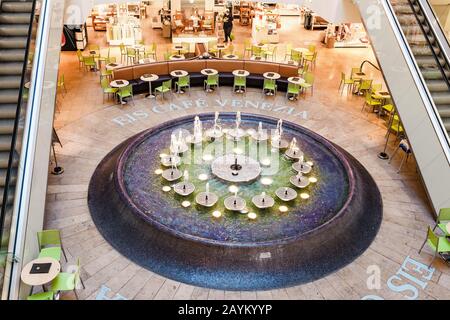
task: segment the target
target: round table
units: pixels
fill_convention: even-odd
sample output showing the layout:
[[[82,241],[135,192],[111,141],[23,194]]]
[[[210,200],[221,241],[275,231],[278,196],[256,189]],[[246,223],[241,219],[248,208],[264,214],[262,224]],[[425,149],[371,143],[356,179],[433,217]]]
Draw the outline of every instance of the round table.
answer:
[[[251,60],[258,61],[262,61],[263,60],[262,57],[258,56],[253,56],[249,59]]]
[[[263,77],[267,79],[276,81],[276,80],[281,78],[280,74],[279,74],[275,72],[267,72],[263,74]],[[274,95],[274,93],[270,91],[266,94],[269,95]]]
[[[304,55],[310,55],[314,54],[308,49],[306,48],[302,48],[298,47],[300,48],[294,48],[293,50],[303,54]]]
[[[43,257],[45,258],[40,258],[33,260],[27,264],[25,266],[22,270],[21,275],[21,280],[26,284],[31,286],[35,286],[44,285],[50,282],[57,277],[60,272],[61,267],[60,263],[56,260],[48,257]],[[48,273],[31,273],[31,270],[34,264],[43,264],[46,263],[50,263],[51,265]]]
[[[178,78],[186,76],[189,74],[187,71],[183,70],[174,70],[169,74],[173,77]],[[179,88],[177,93],[184,93],[184,91]]]
[[[235,70],[231,73],[235,76],[238,77],[246,77],[250,75],[250,74],[251,73],[246,70]],[[243,93],[245,91],[241,89],[239,89],[235,92],[239,93]]]
[[[171,57],[168,59],[172,60],[176,60],[174,61],[179,60],[184,60],[185,58],[185,56],[180,54],[181,55],[175,55],[169,56]]]
[[[173,50],[178,51],[178,54],[181,55],[181,51],[184,49],[183,45],[179,44],[174,44],[173,46]]]
[[[118,68],[122,68],[124,66],[123,64],[115,63],[110,63],[105,66],[106,68],[106,70],[110,71],[114,70]]]
[[[234,60],[238,59],[238,56],[233,54],[228,54],[221,57],[224,59],[230,60]]]
[[[155,97],[152,93],[152,89],[151,84],[152,82],[158,80],[159,78],[159,76],[154,74],[145,74],[140,77],[141,80],[149,83],[149,93],[144,97],[149,98],[155,98]]]
[[[129,81],[121,79],[116,79],[118,80],[113,80],[110,84],[111,87],[120,89],[129,85]],[[126,104],[122,99],[122,97],[120,97],[120,103],[122,104]]]
[[[287,80],[288,82],[293,84],[301,86],[300,85],[306,82],[305,81],[303,78],[297,77],[289,77]],[[295,100],[296,98],[297,97],[293,96],[288,99],[290,100]]]
[[[201,74],[206,76],[210,76],[217,75],[218,73],[218,71],[214,69],[208,68],[201,70]],[[207,92],[211,92],[214,90],[211,88],[207,88],[206,90]]]
[[[363,78],[367,75],[363,72],[356,72],[358,73],[354,73],[352,79],[356,82],[360,82],[365,79]],[[357,91],[352,93],[360,95],[362,93],[359,90]]]

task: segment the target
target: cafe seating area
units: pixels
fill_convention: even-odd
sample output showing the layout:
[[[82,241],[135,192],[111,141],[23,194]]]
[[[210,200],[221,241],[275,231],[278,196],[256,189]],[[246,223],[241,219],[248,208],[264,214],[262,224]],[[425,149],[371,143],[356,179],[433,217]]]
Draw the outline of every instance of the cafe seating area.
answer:
[[[76,263],[69,262],[61,240],[61,235],[59,230],[44,230],[37,233],[37,239],[39,251],[37,258],[31,261],[24,266],[21,273],[21,280],[31,288],[27,300],[52,300],[59,299],[61,293],[68,292],[73,292],[76,298],[78,299],[77,291],[80,285],[85,288],[83,281],[80,275],[81,269],[80,259],[77,259]],[[62,257],[64,257],[65,267],[66,271],[62,271]],[[36,287],[41,287],[42,291],[34,293]]]

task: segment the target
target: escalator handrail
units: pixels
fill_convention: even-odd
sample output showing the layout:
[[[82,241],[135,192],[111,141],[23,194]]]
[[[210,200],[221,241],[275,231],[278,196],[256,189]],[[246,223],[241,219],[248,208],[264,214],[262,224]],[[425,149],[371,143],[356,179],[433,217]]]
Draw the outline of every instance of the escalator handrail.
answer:
[[[444,70],[440,63],[438,54],[436,53],[435,48],[432,43],[426,31],[425,30],[424,25],[419,21],[419,17],[417,13],[414,8],[413,0],[408,0],[409,3],[414,15],[423,34],[432,53],[441,74],[446,84],[448,89],[450,90],[450,82],[446,75]],[[420,10],[424,18],[426,23],[430,29],[435,39],[437,38],[436,33],[435,35],[434,30],[431,26],[428,16],[426,16],[422,8],[419,3]],[[448,59],[444,55],[444,59],[447,66],[450,66]],[[442,48],[440,44],[441,43],[437,43],[440,52],[442,52]]]
[[[385,10],[387,17],[391,24],[393,30],[409,67],[412,76],[413,76],[420,95],[425,106],[430,120],[435,130],[434,130],[440,143],[442,149],[450,166],[450,141],[444,125],[428,88],[413,54],[392,6],[389,0],[383,0],[381,3]]]
[[[417,2],[421,8],[423,14],[428,21],[430,28],[434,35],[436,40],[438,43],[440,48],[444,55],[447,62],[450,62],[450,46],[441,25],[439,20],[435,12],[428,2],[427,0],[417,0]],[[437,23],[431,23],[429,16],[430,14],[433,15],[433,19]]]

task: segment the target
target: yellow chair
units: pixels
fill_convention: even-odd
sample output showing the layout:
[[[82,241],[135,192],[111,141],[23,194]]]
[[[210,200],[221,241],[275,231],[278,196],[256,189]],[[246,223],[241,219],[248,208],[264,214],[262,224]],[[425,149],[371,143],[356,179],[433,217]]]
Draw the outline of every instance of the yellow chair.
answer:
[[[338,91],[340,91],[342,96],[342,94],[345,88],[346,85],[347,87],[347,91],[349,91],[354,88],[353,87],[355,83],[353,79],[349,78],[350,79],[347,79],[345,74],[343,71],[341,74],[341,79]]]
[[[308,63],[310,63],[311,66],[310,66],[312,70],[312,66],[316,67],[317,53],[318,52],[314,52],[314,54],[312,55],[308,55],[304,56],[303,60],[305,64]]]
[[[245,58],[247,51],[251,57],[252,50],[252,44],[251,39],[245,39],[244,42],[244,58]]]
[[[307,72],[306,74],[305,72],[304,78],[305,82],[304,83],[300,85],[303,91],[304,91],[307,89],[311,89],[311,93],[313,96],[314,80],[314,76],[311,72]]]

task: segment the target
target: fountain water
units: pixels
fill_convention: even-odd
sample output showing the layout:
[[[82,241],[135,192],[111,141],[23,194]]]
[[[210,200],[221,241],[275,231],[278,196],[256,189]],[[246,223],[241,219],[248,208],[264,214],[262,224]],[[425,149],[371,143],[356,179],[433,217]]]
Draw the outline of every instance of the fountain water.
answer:
[[[223,135],[223,131],[221,125],[220,127],[219,112],[215,112],[214,120],[214,124],[212,128],[206,131],[206,135],[210,140],[214,140],[222,137]]]
[[[297,144],[297,139],[294,137],[291,142],[288,150],[287,150],[285,154],[288,158],[293,159],[300,159],[304,157],[304,155],[302,151],[300,151],[300,149]]]
[[[254,140],[258,142],[267,141],[268,139],[268,134],[264,131],[262,126],[262,122],[259,122],[257,131],[255,131],[253,130],[251,135]]]
[[[234,139],[235,140],[239,140],[246,135],[246,131],[240,128],[241,122],[241,114],[239,110],[236,114],[235,127],[235,128],[228,131],[228,135]]]
[[[309,178],[305,177],[301,171],[299,171],[297,175],[290,178],[290,182],[295,186],[298,188],[306,188],[310,183]]]
[[[187,196],[191,194],[195,191],[195,186],[191,183],[189,181],[189,174],[187,170],[185,170],[183,175],[184,177],[184,181],[179,183],[174,186],[174,191],[178,194],[182,196]]]
[[[283,131],[282,124],[283,126],[283,121],[284,120],[280,119],[277,124],[277,127],[274,134],[272,136],[272,147],[279,149],[285,149],[287,148],[289,144],[286,140],[282,139],[283,135]]]
[[[185,139],[189,142],[195,144],[201,144],[203,141],[203,128],[202,123],[199,117],[197,115],[194,120],[194,128],[193,135],[190,135]]]
[[[199,193],[196,198],[196,203],[202,206],[206,207],[210,207],[214,206],[217,202],[218,200],[218,196],[214,193],[210,192],[210,187],[209,183],[206,183],[205,192]]]

